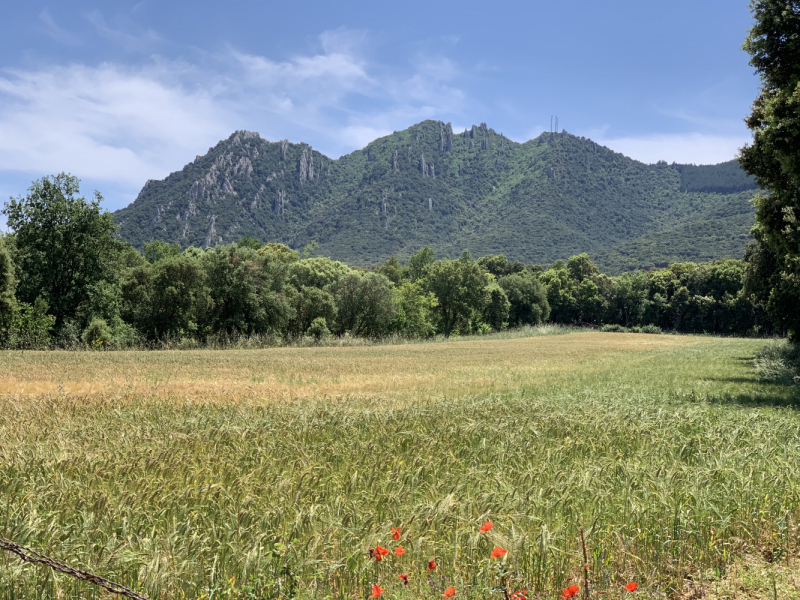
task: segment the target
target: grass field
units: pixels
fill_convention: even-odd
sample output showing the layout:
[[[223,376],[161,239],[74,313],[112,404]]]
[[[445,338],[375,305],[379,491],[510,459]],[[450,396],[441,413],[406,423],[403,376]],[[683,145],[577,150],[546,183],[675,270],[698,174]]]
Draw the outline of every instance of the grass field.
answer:
[[[617,585],[634,579],[647,596],[800,596],[794,577],[800,505],[800,416],[794,388],[758,382],[751,370],[752,357],[765,341],[727,338],[581,332],[553,336],[365,347],[163,352],[0,352],[0,536],[130,585],[154,598],[367,597],[377,581],[391,598],[441,597],[443,587],[454,585],[458,598],[487,597],[501,583],[500,564],[510,587],[554,599],[568,583],[580,583],[579,526],[587,529],[591,584],[614,599],[624,593]],[[7,598],[86,597],[92,592],[42,568],[23,565],[9,555],[0,557],[0,588]],[[368,548],[400,544],[408,551],[378,563],[368,557]],[[509,550],[503,561],[487,558],[495,545]],[[425,569],[431,557],[439,564],[430,581]],[[391,541],[391,527],[403,526],[400,542]],[[477,532],[486,519],[495,524],[487,534]],[[396,578],[401,571],[410,575],[407,588]]]

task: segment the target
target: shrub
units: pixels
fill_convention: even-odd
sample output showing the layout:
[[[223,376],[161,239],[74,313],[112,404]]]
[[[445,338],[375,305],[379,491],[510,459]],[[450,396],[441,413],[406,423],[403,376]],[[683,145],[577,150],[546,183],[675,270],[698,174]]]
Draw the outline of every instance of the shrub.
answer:
[[[317,343],[330,337],[331,333],[328,327],[326,319],[323,317],[317,317],[312,322],[306,333],[309,336],[314,338]]]
[[[615,324],[606,324],[601,327],[601,332],[628,332],[629,330],[621,325]]]
[[[652,334],[661,334],[663,330],[659,327],[655,325],[647,325],[642,327],[641,328],[641,333]]]
[[[22,303],[12,322],[11,339],[17,347],[25,349],[43,349],[48,347],[50,340],[50,332],[54,326],[56,317],[47,313],[49,307],[46,301],[41,298],[37,298],[33,305]]]
[[[782,341],[767,345],[757,353],[754,363],[755,370],[761,379],[783,383],[800,383],[800,346]]]
[[[86,344],[94,348],[102,349],[113,345],[114,339],[113,332],[105,320],[101,318],[94,318],[83,332],[82,339]]]

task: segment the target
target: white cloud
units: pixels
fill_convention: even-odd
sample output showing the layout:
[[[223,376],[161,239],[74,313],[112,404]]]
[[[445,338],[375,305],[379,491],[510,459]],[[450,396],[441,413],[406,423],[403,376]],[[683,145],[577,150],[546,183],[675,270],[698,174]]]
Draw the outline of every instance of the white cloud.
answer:
[[[733,136],[710,135],[701,133],[687,133],[685,134],[663,134],[639,137],[604,138],[606,137],[592,138],[596,142],[620,153],[645,163],[653,163],[663,160],[669,162],[703,164],[715,164],[732,160],[736,155],[739,148],[750,140],[747,135]]]
[[[321,51],[280,61],[231,49],[216,55],[205,55],[203,66],[153,57],[144,66],[132,67],[113,63],[57,65],[31,70],[0,70],[0,174],[0,184],[22,174],[31,178],[64,171],[111,188],[139,190],[147,179],[165,177],[237,129],[257,130],[266,138],[306,141],[333,157],[359,148],[376,138],[421,120],[458,114],[465,100],[464,93],[449,82],[458,72],[457,66],[444,57],[416,65],[402,74],[371,62],[359,54],[366,34],[340,29],[323,33],[319,39]],[[89,15],[100,34],[111,36],[119,33],[109,28],[98,12]],[[123,44],[146,43],[155,39],[150,33],[141,38],[122,35]]]
[[[140,186],[149,178],[162,177],[181,166],[199,150],[230,132],[234,121],[209,94],[168,82],[170,74],[153,68],[131,69],[106,64],[95,67],[80,65],[29,72],[7,70],[0,78],[0,164],[7,170],[44,174],[65,171],[100,181],[111,181]]]

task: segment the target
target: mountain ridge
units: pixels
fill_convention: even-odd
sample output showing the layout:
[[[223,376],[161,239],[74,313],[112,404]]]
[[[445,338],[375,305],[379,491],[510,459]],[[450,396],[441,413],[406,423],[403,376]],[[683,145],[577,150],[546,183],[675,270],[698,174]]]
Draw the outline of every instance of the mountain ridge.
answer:
[[[205,246],[230,242],[247,235],[300,248],[315,240],[320,252],[355,265],[368,266],[394,255],[404,259],[424,244],[433,247],[437,255],[456,255],[466,248],[476,255],[502,252],[513,259],[545,264],[586,250],[611,272],[653,266],[671,253],[654,251],[650,242],[641,257],[630,246],[635,240],[704,223],[702,230],[711,234],[723,226],[727,242],[708,245],[713,236],[701,236],[705,247],[692,250],[692,236],[681,240],[680,256],[722,258],[717,251],[742,253],[752,221],[753,209],[749,202],[757,187],[733,161],[713,166],[643,164],[587,139],[566,133],[545,133],[524,143],[513,142],[482,123],[456,134],[449,123],[428,120],[377,139],[358,150],[333,160],[304,143],[270,142],[252,132],[238,131],[163,180],[148,182],[131,205],[115,213],[122,237],[138,246],[151,239],[177,241],[184,245]]]

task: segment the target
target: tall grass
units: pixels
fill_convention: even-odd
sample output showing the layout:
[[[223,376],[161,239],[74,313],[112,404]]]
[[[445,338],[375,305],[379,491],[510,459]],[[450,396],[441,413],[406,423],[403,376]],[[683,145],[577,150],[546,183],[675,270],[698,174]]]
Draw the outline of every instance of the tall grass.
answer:
[[[524,347],[534,358],[539,343],[566,365],[560,373],[514,379],[505,390],[405,397],[388,394],[361,394],[286,402],[250,397],[220,399],[130,393],[5,395],[0,403],[0,535],[141,589],[155,598],[269,597],[364,598],[376,580],[395,598],[441,596],[441,585],[455,585],[461,597],[486,597],[498,580],[490,571],[488,555],[495,544],[507,548],[508,584],[553,597],[577,575],[581,564],[576,537],[579,526],[588,530],[592,583],[604,587],[616,582],[639,580],[645,590],[680,590],[685,577],[709,577],[723,572],[732,559],[758,543],[794,549],[800,496],[800,421],[792,389],[758,382],[746,369],[758,341],[661,337],[655,350],[613,348],[631,338],[639,345],[643,336],[596,333],[526,341]],[[0,556],[0,588],[8,598],[83,597],[71,582]],[[432,345],[419,359],[419,369],[441,348],[455,377],[463,366],[457,359],[496,342]],[[367,549],[391,544],[390,526],[402,525],[406,555],[371,562]],[[384,348],[383,377],[391,377],[391,359],[403,349]],[[431,584],[425,575],[427,561],[434,556],[439,565]],[[198,368],[191,354],[181,353],[187,370]],[[496,524],[487,535],[477,531],[487,518]],[[411,575],[407,589],[395,578],[400,571]],[[475,366],[476,380],[486,374]]]

